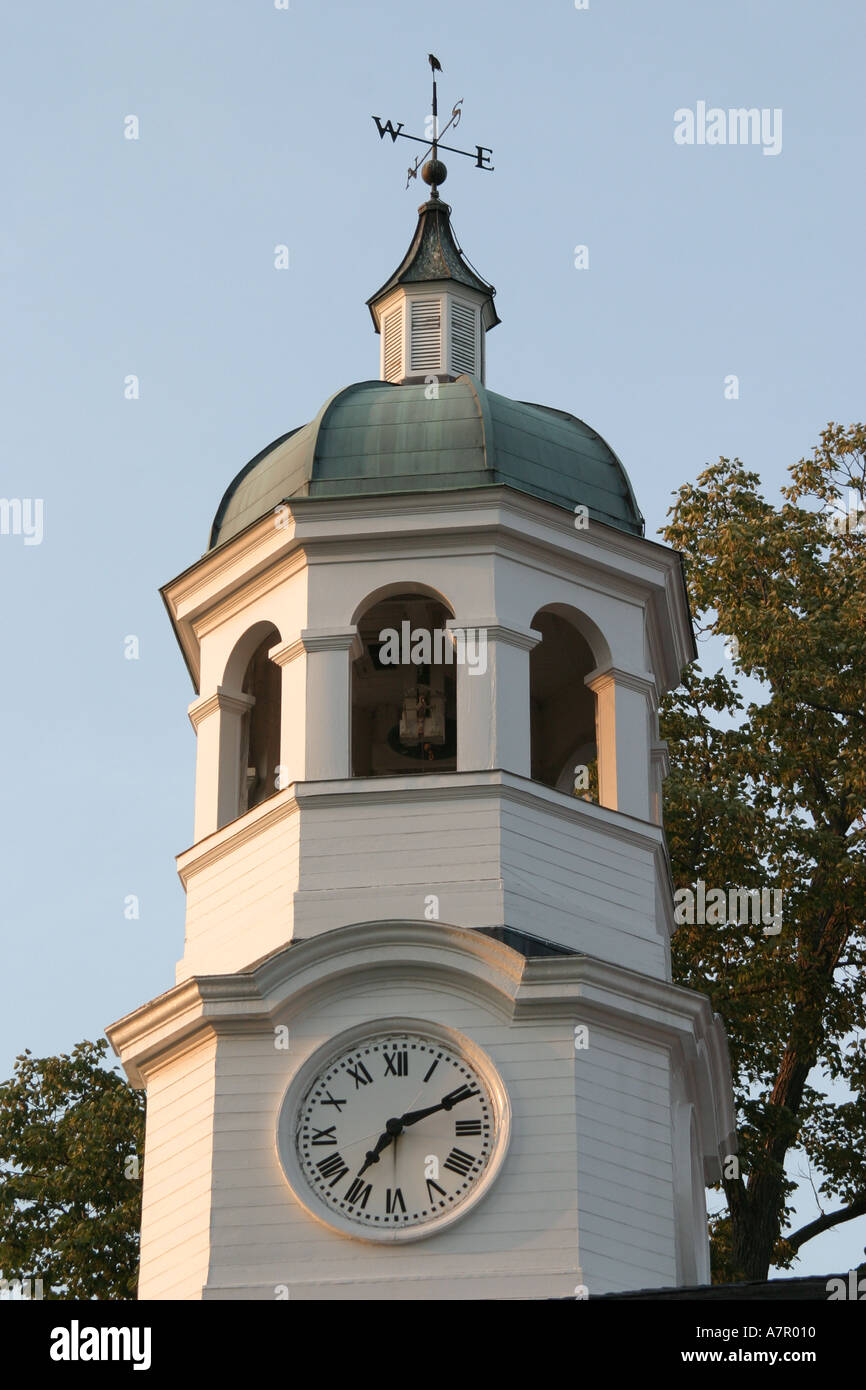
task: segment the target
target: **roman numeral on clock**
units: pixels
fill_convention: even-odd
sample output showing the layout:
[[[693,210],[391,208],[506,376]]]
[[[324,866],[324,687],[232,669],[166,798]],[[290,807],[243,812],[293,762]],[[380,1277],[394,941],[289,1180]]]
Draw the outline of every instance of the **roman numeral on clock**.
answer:
[[[482,1134],[482,1123],[480,1119],[474,1119],[470,1120],[455,1120],[455,1133],[457,1137]]]
[[[333,1188],[339,1180],[350,1171],[341,1156],[338,1152],[327,1156],[316,1163],[316,1167],[324,1179],[329,1180],[328,1185]]]
[[[330,1091],[326,1091],[325,1094],[328,1098],[320,1102],[323,1106],[328,1105],[336,1107],[339,1114],[341,1111],[341,1107],[347,1104],[347,1100],[343,1098],[336,1099],[332,1097]]]
[[[428,1200],[431,1204],[435,1204],[434,1192],[438,1193],[441,1197],[446,1197],[446,1191],[431,1179],[426,1179],[426,1183],[428,1195]]]
[[[335,1131],[335,1126],[333,1125],[324,1129],[320,1130],[314,1128],[311,1143],[314,1145],[337,1145],[338,1142]]]
[[[359,1205],[362,1209],[366,1207],[372,1188],[372,1184],[366,1184],[359,1178],[355,1178],[349,1188],[346,1194],[346,1201],[350,1204],[355,1205]]]
[[[404,1076],[408,1075],[408,1051],[404,1048],[391,1053],[383,1053],[386,1066],[386,1070],[385,1075]]]
[[[405,1215],[406,1209],[405,1202],[403,1196],[402,1191],[399,1187],[393,1191],[389,1188],[386,1191],[386,1213],[391,1214],[396,1213],[399,1203],[399,1208]]]
[[[348,1075],[351,1076],[355,1083],[355,1089],[358,1090],[360,1086],[368,1084],[372,1081],[372,1077],[363,1062],[359,1061],[355,1066],[347,1066]]]
[[[453,1148],[443,1166],[464,1178],[477,1161],[475,1157],[456,1147]]]

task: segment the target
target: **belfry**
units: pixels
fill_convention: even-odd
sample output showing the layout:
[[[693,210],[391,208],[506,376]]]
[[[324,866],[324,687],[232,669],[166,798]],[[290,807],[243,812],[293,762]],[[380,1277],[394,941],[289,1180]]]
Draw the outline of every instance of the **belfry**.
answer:
[[[706,998],[671,983],[672,886],[660,806],[667,751],[658,734],[657,707],[695,652],[679,555],[649,538],[624,466],[598,432],[565,410],[503,397],[487,387],[485,335],[499,323],[494,292],[461,251],[439,189],[446,171],[435,146],[422,174],[430,189],[404,260],[368,302],[380,343],[380,378],[348,385],[252,459],[229,484],[215,514],[208,551],[162,591],[196,694],[188,712],[197,743],[193,842],[176,860],[186,895],[186,936],[173,987],[108,1029],[132,1083],[147,1087],[140,1298],[147,1299],[535,1299],[709,1282],[705,1185],[718,1179],[735,1130],[726,1040]]]

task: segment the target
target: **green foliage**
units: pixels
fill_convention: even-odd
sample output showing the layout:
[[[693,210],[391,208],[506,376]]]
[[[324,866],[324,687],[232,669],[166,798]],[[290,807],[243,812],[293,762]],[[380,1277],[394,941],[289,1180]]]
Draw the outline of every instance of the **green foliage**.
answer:
[[[789,1265],[813,1230],[783,1234],[793,1185],[784,1172],[785,1157],[797,1146],[804,1148],[824,1198],[844,1205],[826,1218],[823,1228],[856,1214],[866,1191],[866,1060],[863,1049],[866,899],[866,523],[833,530],[827,520],[851,488],[863,500],[866,477],[866,427],[828,425],[812,457],[793,466],[778,507],[763,499],[757,475],[724,457],[678,492],[664,538],[684,554],[688,589],[700,632],[734,637],[733,679],[693,668],[662,708],[662,736],[668,739],[672,763],[664,811],[676,887],[766,887],[783,891],[783,927],[778,937],[737,924],[680,926],[672,943],[675,978],[709,994],[728,1031],[739,1119],[741,1178],[723,1183],[729,1210],[713,1223],[714,1269],[720,1278],[765,1278],[770,1262]],[[834,1105],[819,1088],[830,1077],[847,1084],[852,1101]],[[746,708],[739,692],[740,677],[757,678],[761,691]]]
[[[140,1159],[144,1136],[144,1099],[118,1073],[103,1066],[108,1042],[80,1042],[69,1055],[37,1059],[27,1051],[16,1059],[14,1077],[0,1087],[0,1272],[8,1280],[42,1277],[45,1298],[127,1300],[136,1296],[141,1196]]]

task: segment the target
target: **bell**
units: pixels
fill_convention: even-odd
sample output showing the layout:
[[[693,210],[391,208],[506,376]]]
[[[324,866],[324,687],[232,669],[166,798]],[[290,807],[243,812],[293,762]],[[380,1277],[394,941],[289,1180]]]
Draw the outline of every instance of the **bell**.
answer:
[[[429,685],[418,684],[405,690],[399,728],[400,742],[407,746],[430,745],[442,745],[445,741],[445,703],[443,694],[432,690]]]

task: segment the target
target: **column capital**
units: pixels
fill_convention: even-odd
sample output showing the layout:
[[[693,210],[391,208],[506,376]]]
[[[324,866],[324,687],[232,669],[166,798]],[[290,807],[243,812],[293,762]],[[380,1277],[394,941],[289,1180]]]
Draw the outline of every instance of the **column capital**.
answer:
[[[305,651],[304,645],[300,637],[293,640],[280,643],[268,650],[268,657],[281,668],[288,665]]]
[[[650,672],[630,672],[618,667],[611,666],[604,668],[596,668],[584,677],[584,683],[597,694],[610,684],[635,691],[636,693],[645,695],[654,708],[658,703],[658,690],[655,678]]]
[[[669,756],[668,745],[666,741],[660,740],[651,744],[650,751],[651,764],[660,771],[662,779],[666,779],[670,771],[670,760]]]
[[[451,631],[474,631],[485,632],[488,642],[500,642],[529,652],[542,641],[542,634],[536,630],[502,623],[495,618],[479,619],[467,621],[454,618],[446,620],[446,630]]]
[[[188,707],[188,715],[193,728],[197,731],[202,722],[218,710],[240,714],[245,712],[255,704],[255,697],[242,693],[230,693],[224,687],[218,686],[216,691],[210,695],[201,697]]]
[[[307,653],[321,651],[350,651],[355,658],[363,654],[363,645],[357,627],[353,625],[347,628],[329,627],[301,630],[299,641]]]
[[[363,644],[356,627],[346,629],[336,628],[303,629],[298,637],[276,645],[268,651],[269,658],[281,667],[285,667],[301,655],[314,652],[350,650],[353,659],[363,654]]]

